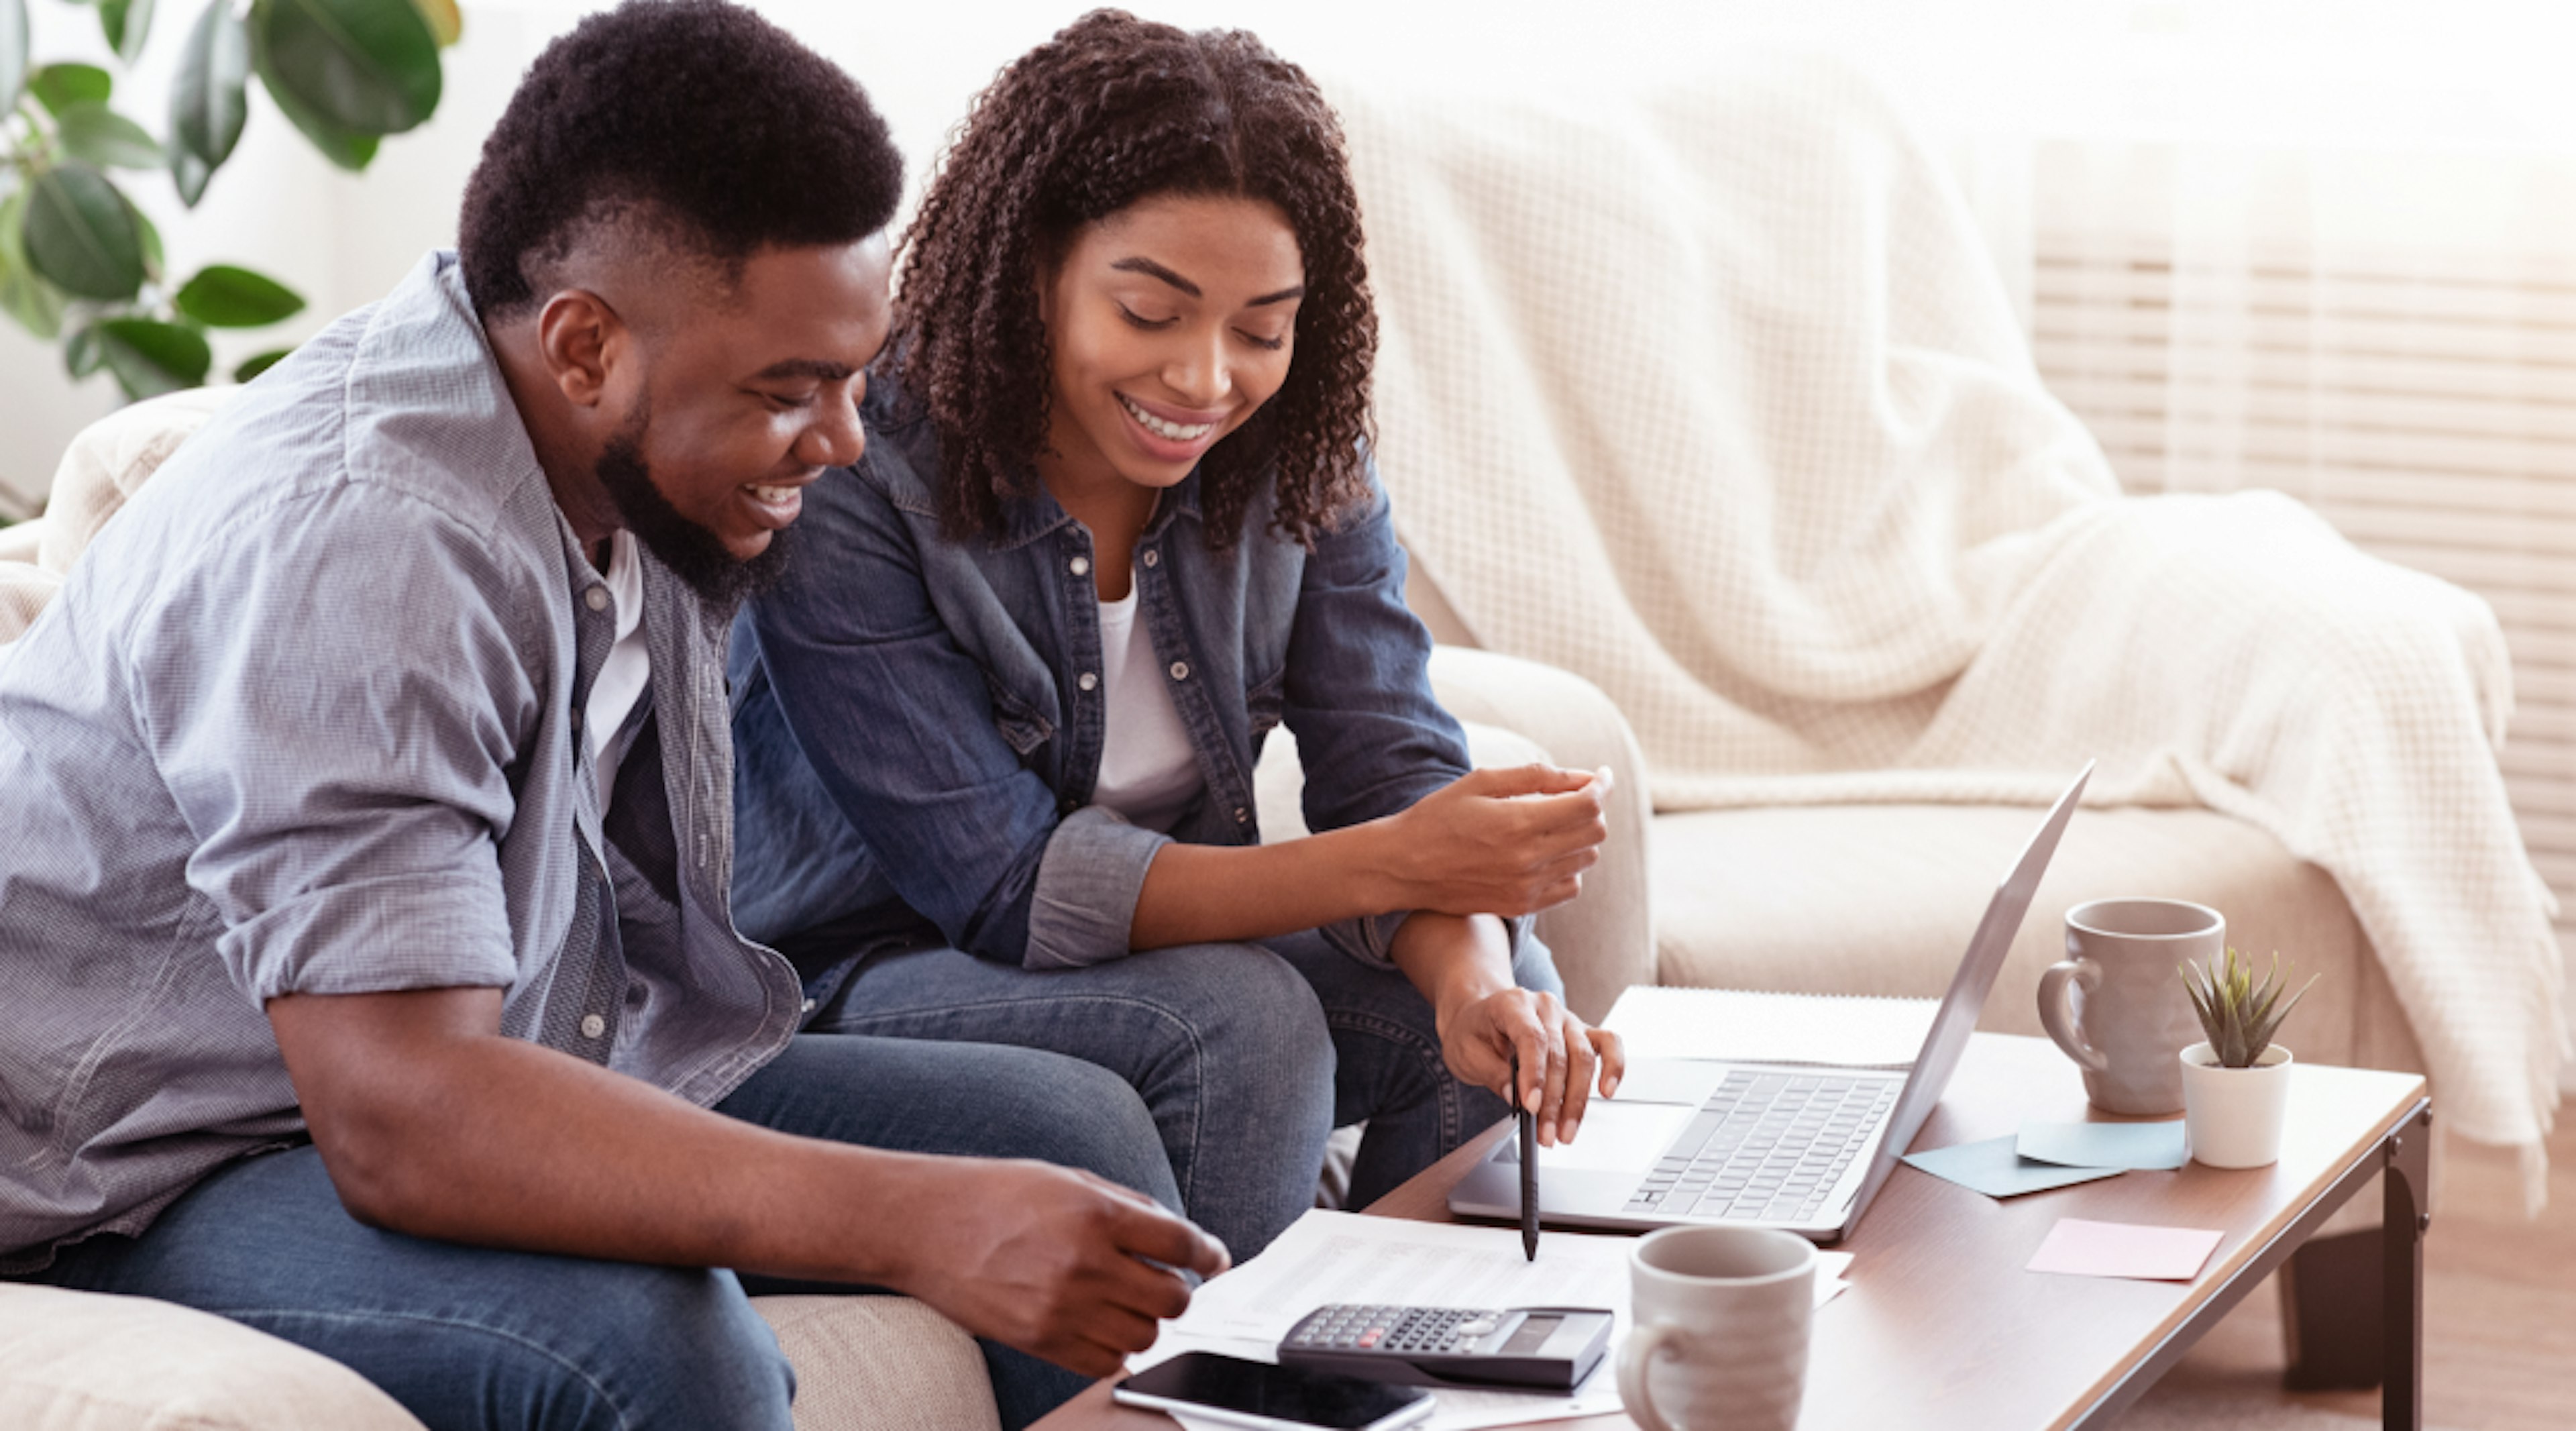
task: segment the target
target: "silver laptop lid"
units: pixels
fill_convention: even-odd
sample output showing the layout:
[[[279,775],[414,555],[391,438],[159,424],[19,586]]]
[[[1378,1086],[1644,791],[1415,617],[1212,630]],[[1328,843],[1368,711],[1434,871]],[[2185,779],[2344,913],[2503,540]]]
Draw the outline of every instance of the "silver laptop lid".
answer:
[[[1846,1230],[1857,1221],[1943,1096],[2026,912],[2096,762],[2088,761],[2056,803],[1996,890],[1945,995],[1871,1162],[1872,1166],[1843,1223]]]

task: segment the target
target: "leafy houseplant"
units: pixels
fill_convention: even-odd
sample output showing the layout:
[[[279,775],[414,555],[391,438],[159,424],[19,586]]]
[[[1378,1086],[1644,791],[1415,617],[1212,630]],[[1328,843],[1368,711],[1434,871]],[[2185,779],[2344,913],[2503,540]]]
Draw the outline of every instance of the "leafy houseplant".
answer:
[[[2205,966],[2182,964],[2183,983],[2208,1040],[2181,1051],[2187,1141],[2194,1160],[2220,1168],[2261,1168],[2278,1160],[2286,1119],[2290,1050],[2272,1041],[2278,1026],[2315,982],[2315,977],[2287,997],[2277,952],[2265,977],[2258,983],[2249,964],[2231,946]]]
[[[2283,985],[2277,951],[2265,979],[2257,986],[2250,965],[2229,945],[2220,960],[2213,960],[2207,967],[2186,962],[2179,967],[2189,997],[2219,1066],[2231,1069],[2253,1068],[2270,1044],[2273,1033],[2317,979],[2315,975],[2284,1003],[2280,1002]]]
[[[202,384],[213,367],[207,329],[266,327],[302,309],[304,300],[273,279],[229,265],[212,265],[177,283],[165,273],[160,237],[110,172],[164,171],[191,209],[237,146],[247,119],[249,79],[255,74],[289,121],[331,161],[354,172],[369,164],[382,136],[411,129],[431,117],[441,93],[440,47],[455,41],[460,19],[454,0],[209,0],[189,31],[171,91],[167,136],[159,138],[111,107],[115,79],[103,68],[80,63],[31,64],[27,0],[0,0],[0,311],[41,339],[62,341],[66,365],[75,378],[107,370],[130,399]],[[149,36],[155,0],[63,0],[92,7],[120,64],[131,64]],[[250,358],[233,375],[244,382],[283,355],[282,349]]]

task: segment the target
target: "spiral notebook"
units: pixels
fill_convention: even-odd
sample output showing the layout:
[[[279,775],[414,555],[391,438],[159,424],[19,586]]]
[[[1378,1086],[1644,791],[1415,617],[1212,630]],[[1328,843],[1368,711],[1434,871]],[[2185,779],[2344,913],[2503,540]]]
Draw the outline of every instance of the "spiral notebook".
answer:
[[[1628,1059],[1722,1059],[1735,1062],[1816,1065],[1895,1070],[1908,1070],[1921,1052],[1940,1004],[1934,999],[1801,994],[1642,985],[1624,991],[1603,1024],[1621,1035]]]

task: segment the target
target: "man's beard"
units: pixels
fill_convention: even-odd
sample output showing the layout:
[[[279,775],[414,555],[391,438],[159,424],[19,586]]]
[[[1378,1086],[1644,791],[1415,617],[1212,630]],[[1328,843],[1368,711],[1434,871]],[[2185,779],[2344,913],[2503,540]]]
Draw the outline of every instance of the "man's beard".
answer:
[[[623,522],[648,551],[708,603],[725,610],[773,585],[785,570],[790,549],[787,530],[776,531],[764,551],[747,560],[734,558],[714,532],[688,519],[663,496],[653,482],[640,446],[650,418],[642,414],[608,442],[595,463],[595,473]]]

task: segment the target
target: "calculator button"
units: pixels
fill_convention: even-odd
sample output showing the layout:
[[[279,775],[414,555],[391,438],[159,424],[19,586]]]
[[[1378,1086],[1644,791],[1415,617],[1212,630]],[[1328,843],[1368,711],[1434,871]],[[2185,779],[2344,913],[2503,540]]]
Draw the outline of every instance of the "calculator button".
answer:
[[[1481,1337],[1494,1331],[1499,1324],[1490,1318],[1481,1316],[1473,1320],[1462,1323],[1455,1329],[1461,1338]]]

